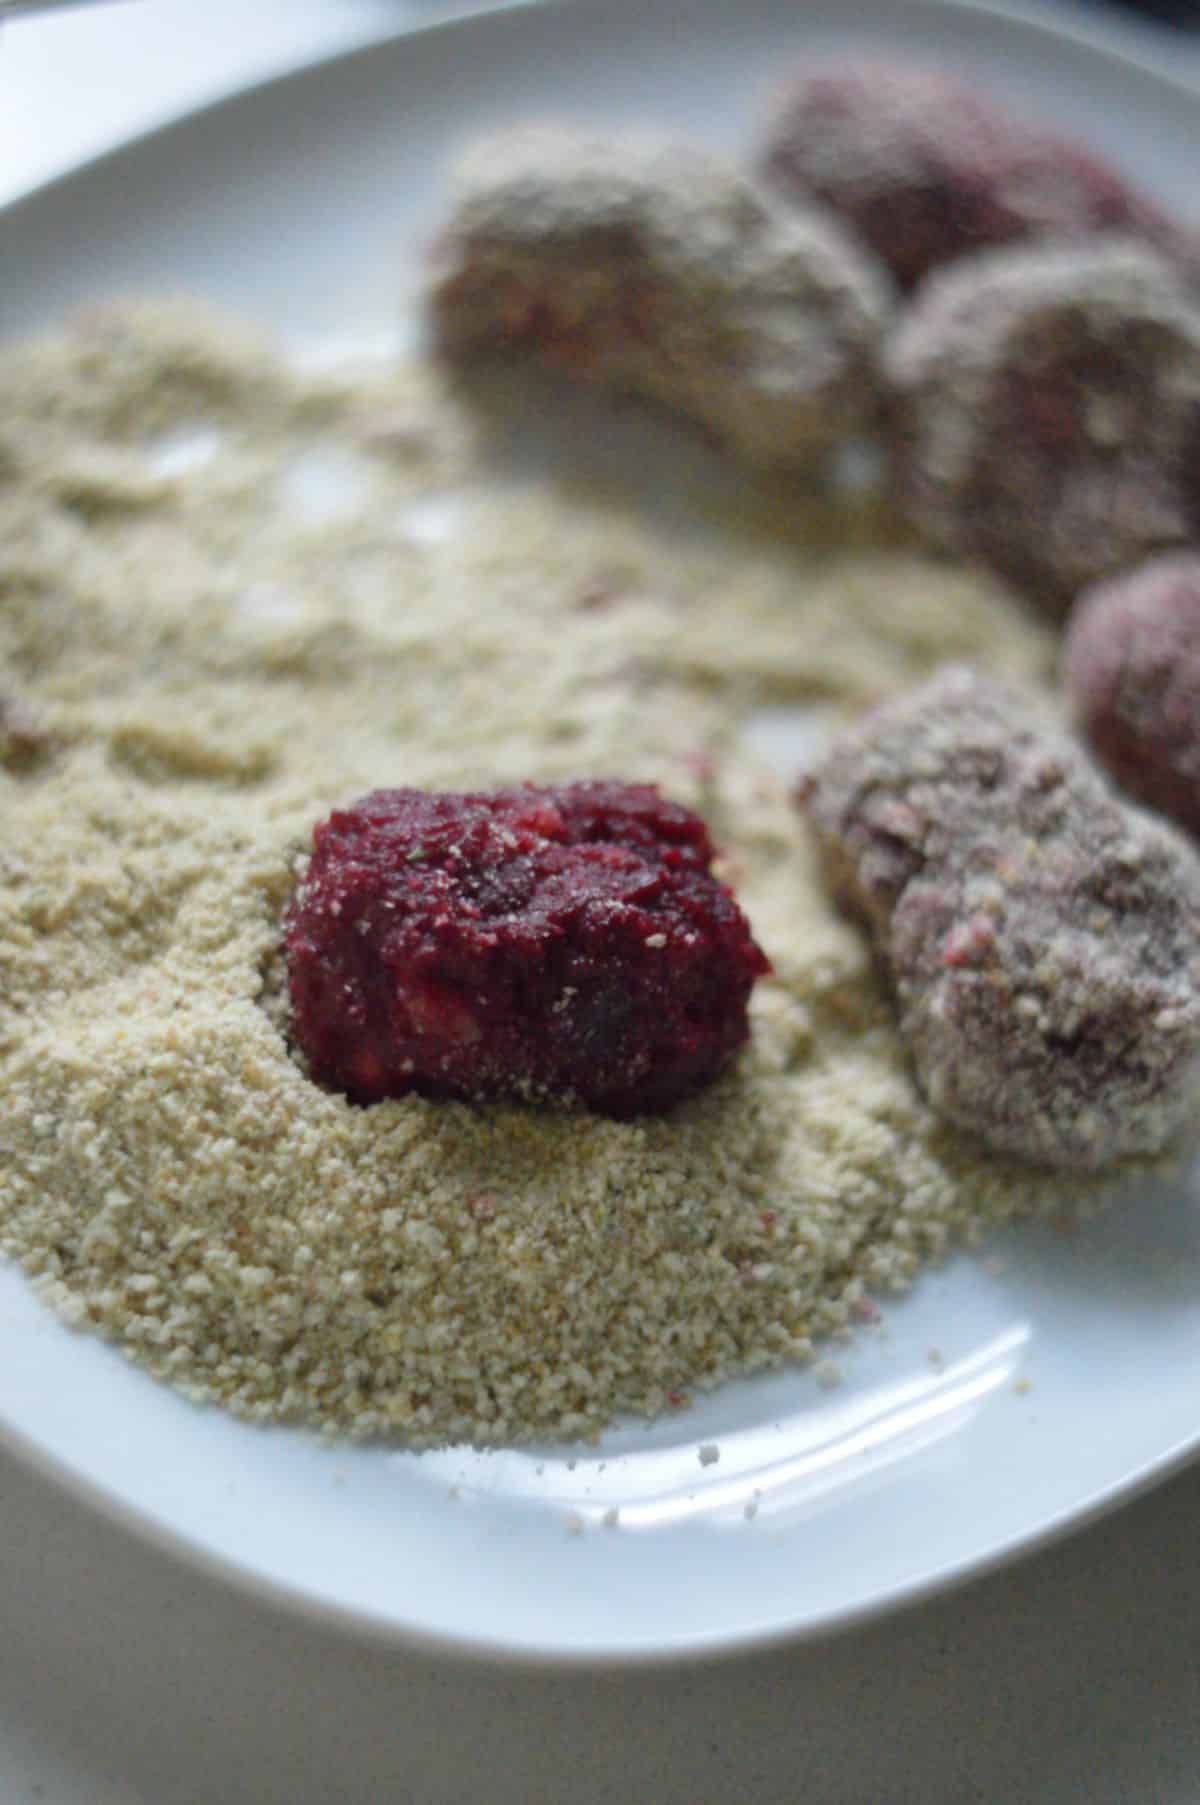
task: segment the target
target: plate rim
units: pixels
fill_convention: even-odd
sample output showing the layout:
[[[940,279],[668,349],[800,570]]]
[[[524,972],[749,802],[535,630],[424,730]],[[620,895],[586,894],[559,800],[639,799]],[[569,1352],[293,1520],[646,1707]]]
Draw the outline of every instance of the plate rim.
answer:
[[[652,1646],[619,1642],[577,1648],[512,1643],[490,1633],[463,1634],[401,1620],[393,1614],[337,1602],[297,1582],[276,1579],[248,1562],[215,1550],[146,1507],[135,1503],[42,1444],[0,1411],[0,1446],[121,1532],[269,1609],[359,1643],[517,1671],[607,1673],[693,1666],[829,1639],[918,1606],[1053,1546],[1169,1479],[1200,1458],[1200,1426],[1150,1459],[1030,1528],[1014,1532],[977,1554],[967,1554],[853,1604],[826,1608],[795,1623],[741,1631],[680,1632]],[[468,36],[485,20],[505,30],[510,16],[517,30],[542,17],[583,9],[586,0],[476,0],[465,9],[382,31],[333,53],[317,51],[281,71],[230,86],[198,105],[184,107],[14,194],[0,205],[0,232],[6,221],[129,156],[138,156],[184,127],[289,88],[324,69],[344,68],[407,39],[445,33]],[[946,19],[973,15],[1042,43],[1068,45],[1111,69],[1126,68],[1200,109],[1200,74],[1190,76],[1143,37],[1144,28],[1111,16],[1084,23],[1010,0],[891,0],[895,13]],[[599,0],[606,12],[646,14],[642,0]]]
[[[468,1636],[399,1621],[393,1616],[335,1602],[298,1584],[274,1579],[252,1565],[216,1551],[80,1471],[0,1415],[0,1445],[121,1533],[264,1608],[362,1645],[522,1673],[592,1673],[598,1675],[689,1668],[831,1640],[951,1594],[1024,1558],[1031,1558],[1084,1531],[1116,1509],[1156,1488],[1200,1459],[1200,1429],[1077,1505],[1065,1507],[1032,1530],[1012,1534],[980,1555],[963,1557],[855,1605],[828,1609],[799,1623],[741,1632],[715,1631],[672,1635],[653,1646],[616,1643],[579,1648],[517,1644],[484,1633]]]
[[[44,178],[38,178],[0,202],[0,228],[8,217],[129,153],[139,151],[190,122],[200,121],[261,94],[289,86],[323,68],[345,67],[368,59],[382,47],[416,37],[469,31],[481,21],[507,16],[558,14],[595,6],[597,0],[468,0],[460,7],[457,0],[449,0],[454,10],[439,17],[381,30],[367,41],[329,52],[316,51],[274,73],[231,84],[223,91],[196,105],[183,107]],[[975,15],[1056,43],[1068,43],[1106,63],[1122,63],[1192,101],[1200,100],[1200,72],[1190,78],[1165,50],[1158,54],[1144,35],[1147,29],[1112,14],[1085,25],[1051,14],[1043,4],[1029,4],[1029,0],[889,0],[897,12]],[[643,0],[598,0],[606,8],[644,12]]]

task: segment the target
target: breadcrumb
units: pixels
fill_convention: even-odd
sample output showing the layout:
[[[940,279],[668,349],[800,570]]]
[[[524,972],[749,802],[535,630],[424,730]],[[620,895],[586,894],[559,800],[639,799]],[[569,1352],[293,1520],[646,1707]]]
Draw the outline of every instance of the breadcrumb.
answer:
[[[472,419],[423,368],[357,379],[290,375],[260,343],[184,310],[125,308],[92,313],[67,332],[0,354],[0,427],[9,474],[0,497],[0,680],[54,740],[50,756],[0,766],[0,1244],[68,1323],[101,1335],[187,1396],[244,1416],[417,1445],[591,1437],[618,1413],[658,1414],[735,1375],[808,1359],[866,1292],[896,1292],[955,1239],[1020,1212],[1064,1204],[1064,1185],[980,1154],[922,1101],[864,938],[829,905],[803,825],[778,785],[737,748],[744,719],[763,702],[820,701],[830,718],[921,674],[950,650],[1027,678],[1051,672],[1054,643],[983,580],[842,532],[836,504],[786,533],[751,516],[694,540],[619,497],[536,482],[499,488]],[[279,928],[314,818],[381,782],[452,788],[589,776],[647,780],[704,815],[739,869],[739,896],[775,968],[754,994],[751,1046],[712,1089],[663,1119],[631,1122],[407,1098],[360,1109],[312,1084],[287,1039]],[[351,501],[315,523],[297,504],[298,470],[335,469]],[[433,540],[407,531],[414,511],[453,495],[463,528]],[[159,472],[161,447],[189,433],[217,448],[183,475]],[[581,611],[576,598],[603,575],[623,599]],[[381,423],[406,436],[404,458],[378,450]]]

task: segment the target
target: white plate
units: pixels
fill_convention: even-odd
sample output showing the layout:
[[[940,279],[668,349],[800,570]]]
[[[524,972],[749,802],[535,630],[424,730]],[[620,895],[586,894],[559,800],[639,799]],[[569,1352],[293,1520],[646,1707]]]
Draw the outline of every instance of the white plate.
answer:
[[[229,1578],[374,1636],[545,1661],[631,1660],[718,1651],[840,1627],[956,1581],[1083,1520],[1179,1464],[1200,1447],[1200,1213],[1192,1200],[1148,1196],[1073,1238],[1043,1226],[1010,1232],[997,1264],[959,1256],[888,1313],[889,1336],[838,1354],[844,1382],[823,1392],[810,1372],[790,1372],[729,1387],[668,1423],[613,1432],[597,1450],[412,1456],[380,1449],[323,1448],[300,1434],[258,1431],[182,1402],[96,1341],[69,1333],[43,1311],[14,1272],[0,1272],[0,1431],[105,1508]],[[731,149],[746,142],[758,98],[800,53],[868,39],[940,56],[1121,157],[1168,201],[1185,205],[1200,156],[1200,103],[1182,88],[1106,48],[1028,21],[932,0],[791,0],[599,0],[587,7],[500,13],[390,42],[225,102],[39,192],[1,216],[0,331],[28,330],[98,292],[187,288],[297,334],[372,333],[395,318],[402,281],[436,217],[447,144],[485,123],[547,109],[603,120],[654,118]]]

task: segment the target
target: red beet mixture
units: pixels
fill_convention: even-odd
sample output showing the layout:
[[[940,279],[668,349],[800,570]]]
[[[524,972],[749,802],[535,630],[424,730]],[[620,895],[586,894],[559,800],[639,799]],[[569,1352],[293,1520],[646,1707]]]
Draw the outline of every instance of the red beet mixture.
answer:
[[[309,869],[290,910],[286,934],[293,1031],[315,1080],[362,1104],[415,1091],[430,1097],[580,1103],[617,1118],[664,1110],[712,1081],[748,1038],[747,1002],[755,980],[770,969],[730,891],[710,874],[713,848],[703,821],[650,786],[595,782],[469,794],[379,790],[316,826]]]

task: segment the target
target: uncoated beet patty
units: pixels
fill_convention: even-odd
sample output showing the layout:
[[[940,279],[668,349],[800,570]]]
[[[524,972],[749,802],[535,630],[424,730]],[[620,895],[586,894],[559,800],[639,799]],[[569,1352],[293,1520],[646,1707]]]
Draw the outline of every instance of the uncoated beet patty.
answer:
[[[310,863],[293,901],[285,930],[293,1030],[314,1079],[362,1104],[415,1091],[431,1097],[579,1103],[616,1118],[663,1110],[713,1080],[748,1037],[747,1003],[755,979],[770,969],[730,891],[710,874],[713,847],[701,818],[646,785],[587,782],[461,794],[400,789],[375,792],[316,826]]]

